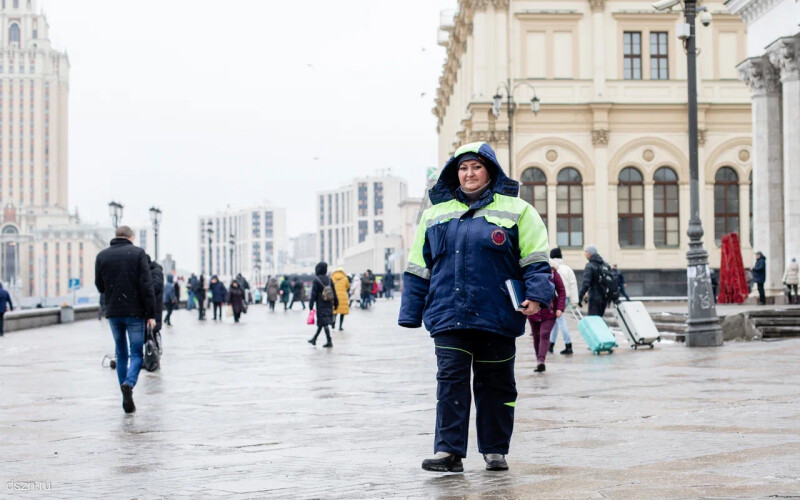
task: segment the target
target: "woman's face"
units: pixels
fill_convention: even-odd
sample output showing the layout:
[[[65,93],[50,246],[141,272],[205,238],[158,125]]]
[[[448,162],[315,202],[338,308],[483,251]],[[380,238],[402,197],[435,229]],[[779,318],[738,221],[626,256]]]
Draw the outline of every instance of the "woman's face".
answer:
[[[478,160],[468,160],[463,162],[459,166],[458,175],[461,188],[467,191],[473,191],[482,187],[487,184],[489,175],[487,170]]]

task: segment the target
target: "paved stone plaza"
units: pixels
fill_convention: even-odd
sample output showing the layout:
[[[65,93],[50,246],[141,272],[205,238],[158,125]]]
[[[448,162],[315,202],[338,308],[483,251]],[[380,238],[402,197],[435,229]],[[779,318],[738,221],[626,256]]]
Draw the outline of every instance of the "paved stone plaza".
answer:
[[[153,375],[143,371],[135,391],[137,413],[124,415],[115,372],[100,365],[104,354],[114,352],[107,322],[86,322],[11,333],[0,339],[0,496],[68,498],[379,498],[383,497],[448,498],[719,498],[800,497],[800,340],[726,344],[723,348],[690,349],[678,344],[660,344],[654,350],[633,351],[625,345],[612,355],[592,356],[578,338],[574,357],[549,356],[547,373],[537,376],[529,336],[518,340],[516,428],[507,473],[486,473],[475,443],[474,424],[464,474],[441,475],[420,470],[421,459],[432,453],[435,394],[435,359],[431,341],[424,330],[405,330],[394,325],[400,301],[379,303],[373,311],[354,311],[345,322],[345,333],[335,332],[333,350],[307,345],[313,327],[305,326],[305,311],[269,313],[266,306],[253,306],[241,324],[200,322],[184,310],[174,314],[174,327],[165,330],[163,368]],[[11,491],[32,480],[50,491]]]

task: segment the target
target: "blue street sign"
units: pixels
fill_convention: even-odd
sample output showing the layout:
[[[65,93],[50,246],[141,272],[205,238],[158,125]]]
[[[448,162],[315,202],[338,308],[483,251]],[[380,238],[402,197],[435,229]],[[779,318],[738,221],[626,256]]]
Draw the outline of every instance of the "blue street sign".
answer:
[[[77,278],[70,278],[69,281],[68,286],[69,290],[77,290],[81,288],[81,280]]]

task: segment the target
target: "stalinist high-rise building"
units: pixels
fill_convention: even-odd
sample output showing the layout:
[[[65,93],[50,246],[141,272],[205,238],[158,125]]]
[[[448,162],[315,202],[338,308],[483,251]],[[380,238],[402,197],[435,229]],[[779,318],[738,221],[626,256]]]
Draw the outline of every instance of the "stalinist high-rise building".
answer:
[[[108,230],[81,224],[77,214],[69,214],[68,207],[68,121],[69,61],[67,54],[53,48],[48,36],[49,28],[45,15],[37,10],[37,0],[0,0],[0,282],[17,297],[37,297],[29,302],[71,295],[69,279],[80,279],[84,290],[94,291],[94,256],[107,245]]]

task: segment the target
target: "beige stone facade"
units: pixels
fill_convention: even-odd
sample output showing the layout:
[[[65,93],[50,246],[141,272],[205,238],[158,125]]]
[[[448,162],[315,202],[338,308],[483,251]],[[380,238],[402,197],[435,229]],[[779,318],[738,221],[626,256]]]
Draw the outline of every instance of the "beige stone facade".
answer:
[[[439,161],[442,166],[460,143],[488,141],[497,152],[501,164],[509,171],[507,105],[504,84],[510,81],[517,107],[513,115],[513,162],[509,174],[524,183],[522,193],[546,218],[551,246],[562,246],[567,263],[581,270],[585,263],[581,248],[589,243],[597,244],[603,257],[627,270],[672,270],[673,295],[685,290],[685,279],[680,279],[688,249],[689,189],[686,58],[675,29],[683,21],[680,12],[657,13],[648,1],[558,0],[461,0],[452,23],[445,22],[447,55],[433,113],[438,117]],[[697,26],[700,183],[704,241],[712,267],[719,267],[720,253],[716,241],[722,232],[739,231],[746,264],[751,261],[750,223],[751,121],[748,88],[739,80],[735,65],[746,55],[745,25],[718,2],[703,2],[714,16],[710,27]],[[496,119],[492,111],[492,96],[500,91],[504,105]],[[542,105],[536,116],[528,105],[535,91]],[[716,178],[728,183],[716,188],[723,205],[714,206]],[[659,294],[647,288],[645,272],[639,293]]]

